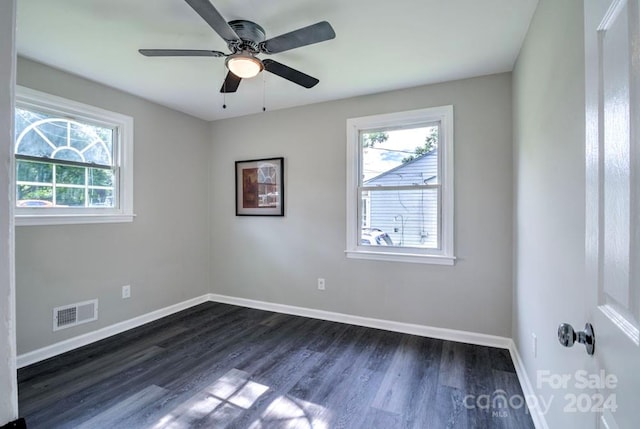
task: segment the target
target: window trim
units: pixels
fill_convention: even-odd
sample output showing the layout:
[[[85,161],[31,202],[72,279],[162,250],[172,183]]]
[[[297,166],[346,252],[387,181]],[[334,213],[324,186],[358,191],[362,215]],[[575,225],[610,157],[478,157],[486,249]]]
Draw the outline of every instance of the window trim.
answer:
[[[346,204],[346,248],[345,253],[348,258],[400,262],[420,263],[444,265],[454,265],[456,258],[454,254],[454,163],[453,144],[454,140],[453,105],[442,106],[347,119],[347,148],[346,159],[347,163]],[[363,246],[359,244],[360,198],[358,194],[361,159],[360,152],[360,131],[409,126],[439,121],[440,125],[440,139],[438,147],[441,183],[441,193],[440,232],[441,238],[440,249],[422,249],[406,247],[390,247],[374,248],[370,246]]]
[[[134,122],[132,117],[75,101],[53,95],[21,86],[16,85],[15,106],[57,114],[63,117],[99,125],[113,127],[117,129],[114,153],[114,160],[119,170],[119,176],[116,180],[117,184],[118,206],[113,208],[50,208],[40,209],[36,208],[14,207],[15,226],[40,225],[49,225],[132,222],[135,217],[133,210],[133,151]],[[12,168],[15,172],[16,160],[14,138],[12,149]],[[17,179],[13,180],[13,192],[15,192]]]

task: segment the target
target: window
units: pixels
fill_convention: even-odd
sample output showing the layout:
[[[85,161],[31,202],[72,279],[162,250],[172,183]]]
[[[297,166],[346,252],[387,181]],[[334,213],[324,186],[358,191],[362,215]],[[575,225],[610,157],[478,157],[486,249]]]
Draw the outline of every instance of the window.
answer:
[[[39,225],[77,223],[124,222],[133,220],[133,118],[22,87],[17,87],[15,117],[15,133],[16,225]]]
[[[455,259],[453,251],[453,106],[444,106],[404,112],[349,119],[347,123],[347,256],[353,258],[453,265]]]

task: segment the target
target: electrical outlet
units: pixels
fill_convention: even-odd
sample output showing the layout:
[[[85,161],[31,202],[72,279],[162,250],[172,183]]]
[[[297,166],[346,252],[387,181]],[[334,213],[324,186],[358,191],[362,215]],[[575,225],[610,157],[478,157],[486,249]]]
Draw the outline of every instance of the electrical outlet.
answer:
[[[122,298],[125,299],[130,298],[131,294],[131,286],[129,285],[124,285],[126,286],[122,286]]]
[[[535,333],[533,333],[531,334],[532,338],[532,347],[534,358],[538,357],[537,356],[537,337]]]
[[[323,278],[318,278],[317,285],[318,290],[325,290],[325,279]]]

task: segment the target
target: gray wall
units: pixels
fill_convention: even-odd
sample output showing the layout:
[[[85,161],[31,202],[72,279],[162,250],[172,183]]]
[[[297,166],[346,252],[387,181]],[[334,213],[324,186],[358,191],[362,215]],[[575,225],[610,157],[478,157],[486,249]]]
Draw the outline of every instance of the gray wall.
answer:
[[[207,293],[209,288],[208,197],[209,124],[203,121],[104,86],[25,59],[19,59],[17,67],[17,84],[132,116],[134,120],[134,210],[137,216],[133,223],[59,226],[25,226],[16,228],[16,270],[18,354],[23,353]],[[99,321],[52,333],[52,309],[56,306],[92,299],[99,298]],[[121,300],[121,285],[132,285],[132,298]]]
[[[212,248],[211,271],[213,293],[378,318],[510,337],[512,290],[512,159],[511,74],[507,73],[264,113],[248,117],[215,121],[211,126],[211,242]],[[454,267],[355,260],[345,258],[346,144],[346,118],[444,105],[454,104],[455,124],[455,242],[458,261]],[[234,160],[285,156],[285,192],[286,214],[285,218],[238,217],[234,216]],[[326,277],[326,292],[316,290],[317,277]]]
[[[567,350],[558,343],[556,333],[558,324],[565,321],[579,326],[587,320],[587,303],[583,300],[585,236],[584,84],[583,6],[581,0],[541,0],[532,22],[514,71],[514,126],[516,186],[516,267],[514,298],[513,337],[535,388],[537,371],[546,370],[556,374],[574,373],[577,368],[590,369],[593,360],[583,350]],[[589,413],[562,413],[565,402],[562,397],[567,391],[553,391],[546,388],[537,392],[546,399],[556,396],[547,418],[550,427],[592,427],[594,417]],[[531,333],[538,337],[538,354],[534,357]]]
[[[17,392],[15,368],[15,301],[13,271],[13,235],[12,208],[11,177],[12,140],[13,96],[15,77],[15,0],[0,1],[0,192],[0,270],[0,426],[17,417]]]

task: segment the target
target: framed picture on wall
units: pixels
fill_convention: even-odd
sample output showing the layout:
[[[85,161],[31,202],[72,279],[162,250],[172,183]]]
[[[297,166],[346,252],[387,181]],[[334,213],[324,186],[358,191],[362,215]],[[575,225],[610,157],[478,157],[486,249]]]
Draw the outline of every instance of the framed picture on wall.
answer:
[[[284,157],[270,158],[235,162],[236,206],[236,216],[284,216]]]

